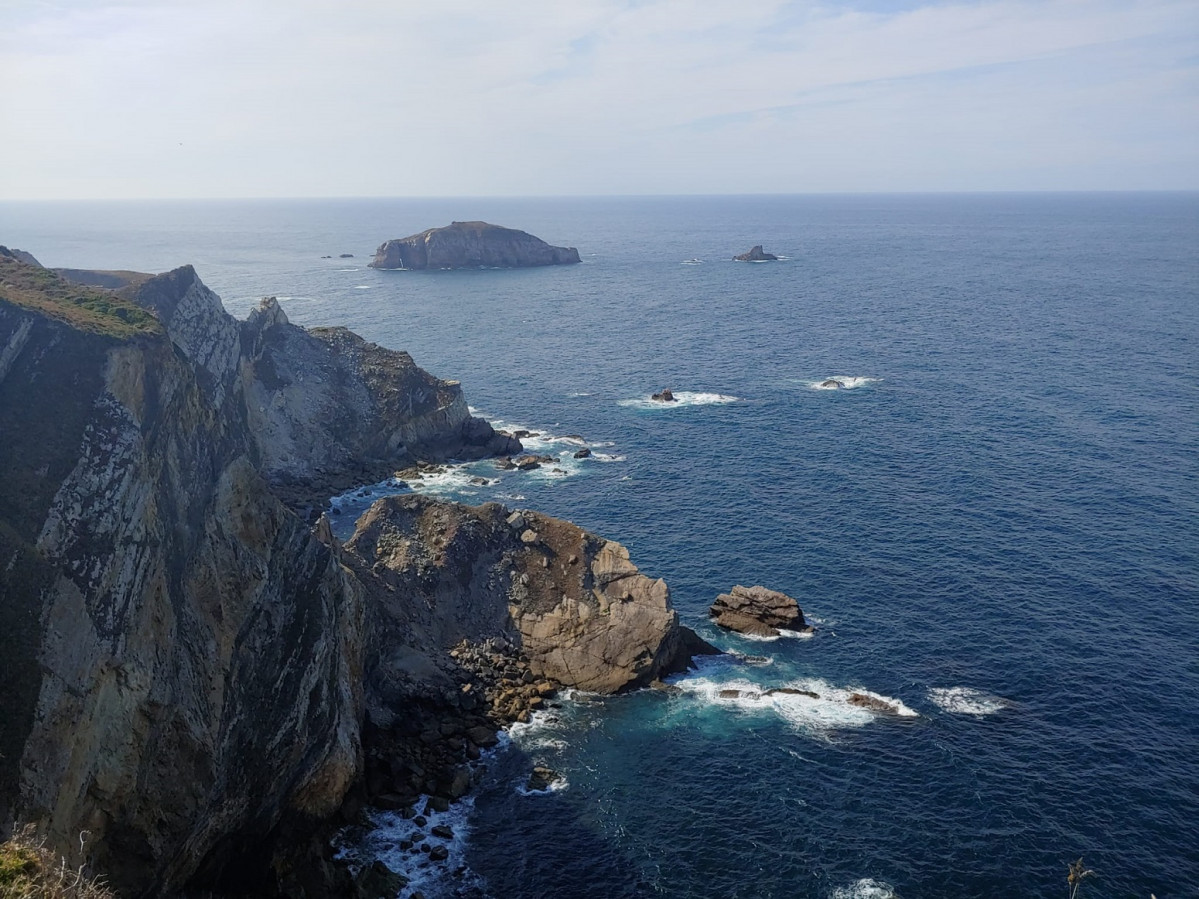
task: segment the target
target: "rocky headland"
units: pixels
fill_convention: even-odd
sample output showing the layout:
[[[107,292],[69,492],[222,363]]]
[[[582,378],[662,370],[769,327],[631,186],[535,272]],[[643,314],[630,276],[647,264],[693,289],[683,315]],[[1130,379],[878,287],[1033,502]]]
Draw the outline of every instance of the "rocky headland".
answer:
[[[343,329],[303,329],[289,323],[277,302],[268,299],[245,321],[234,320],[189,266],[159,276],[72,272],[72,281],[0,247],[0,629],[7,639],[0,661],[0,836],[18,822],[33,822],[72,866],[88,861],[125,895],[215,894],[313,896],[363,894],[328,854],[328,829],[353,820],[364,802],[402,809],[420,793],[446,804],[470,789],[470,762],[495,741],[495,729],[526,717],[564,686],[609,693],[652,683],[709,647],[679,624],[664,583],[640,574],[622,547],[561,520],[493,504],[472,508],[409,495],[379,501],[343,546],[317,512],[335,489],[442,459],[518,454],[519,442],[470,415],[458,385],[423,372],[405,354],[375,346]]]
[[[430,229],[404,238],[388,240],[379,247],[370,266],[379,269],[437,270],[472,268],[517,268],[580,263],[578,249],[553,246],[523,231],[476,221],[472,222],[454,222],[449,226]]]

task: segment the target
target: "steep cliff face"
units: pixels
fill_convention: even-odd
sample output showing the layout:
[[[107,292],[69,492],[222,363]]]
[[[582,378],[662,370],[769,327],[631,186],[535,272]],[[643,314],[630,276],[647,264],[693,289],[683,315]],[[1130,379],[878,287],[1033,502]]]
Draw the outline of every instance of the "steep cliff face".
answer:
[[[360,765],[361,595],[329,547],[273,495],[253,464],[253,446],[237,417],[225,414],[215,400],[228,400],[227,352],[202,341],[194,345],[203,365],[162,333],[128,338],[85,332],[32,310],[0,282],[0,469],[6,473],[0,510],[4,563],[0,568],[0,606],[20,637],[4,662],[18,688],[3,699],[3,801],[6,812],[41,823],[57,847],[77,857],[80,832],[88,832],[87,852],[116,884],[132,892],[169,890],[201,871],[215,877],[232,855],[218,849],[234,838],[247,847],[261,845],[284,814],[323,815],[336,808]],[[185,314],[192,283],[179,292],[178,314]]]
[[[261,853],[281,819],[331,814],[360,770],[363,667],[362,590],[330,545],[278,498],[285,483],[297,503],[320,493],[323,478],[356,483],[363,471],[392,470],[420,454],[483,453],[508,441],[468,414],[457,385],[430,377],[409,360],[338,329],[315,336],[292,325],[273,303],[243,326],[230,317],[190,267],[130,283],[120,294],[91,290],[0,252],[0,494],[0,624],[11,639],[0,659],[8,688],[0,701],[0,822],[34,819],[69,857],[80,855],[79,832],[89,833],[86,851],[116,884],[133,892],[169,890],[189,881],[213,882],[244,853]],[[327,377],[328,390],[287,389],[303,378]]]
[[[390,240],[381,245],[371,266],[382,269],[447,269],[493,267],[512,268],[580,263],[577,249],[553,246],[525,232],[481,222],[453,222],[450,226],[432,229],[400,239]]]
[[[471,416],[458,382],[441,380],[418,368],[407,353],[386,349],[368,342],[344,328],[303,329],[290,324],[276,301],[269,297],[242,326],[240,379],[246,402],[248,425],[257,445],[262,471],[298,505],[313,504],[350,487],[381,480],[417,460],[469,459],[521,451],[519,442],[495,432],[487,422]]]
[[[0,248],[0,632],[6,639],[0,661],[0,831],[16,820],[35,821],[73,865],[87,857],[129,896],[234,886],[290,895],[327,895],[325,884],[305,888],[269,867],[283,832],[294,838],[339,808],[348,790],[364,779],[458,797],[470,785],[463,764],[502,724],[519,716],[556,684],[606,692],[642,685],[681,665],[697,647],[670,607],[666,585],[638,573],[623,548],[560,520],[490,505],[474,509],[411,495],[372,506],[346,547],[337,546],[325,520],[312,527],[303,514],[334,485],[366,481],[412,460],[519,451],[519,444],[469,415],[459,387],[421,372],[406,354],[384,350],[342,329],[298,329],[270,299],[244,324],[230,318],[189,266],[157,277],[133,277],[117,293],[71,283]]]

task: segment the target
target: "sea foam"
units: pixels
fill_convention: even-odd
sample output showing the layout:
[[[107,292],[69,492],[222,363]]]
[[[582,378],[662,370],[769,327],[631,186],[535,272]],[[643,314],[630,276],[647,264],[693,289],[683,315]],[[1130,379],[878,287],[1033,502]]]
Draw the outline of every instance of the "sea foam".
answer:
[[[836,888],[830,895],[830,899],[900,899],[890,884],[870,878],[863,878],[848,886]]]
[[[665,402],[644,397],[637,397],[618,401],[619,406],[648,410],[668,410],[698,406],[719,405],[733,403],[739,401],[739,397],[712,392],[673,391],[674,402]]]
[[[996,713],[1010,707],[1010,701],[969,687],[958,686],[947,688],[934,688],[929,690],[928,697],[936,705],[947,712],[977,716],[984,716]]]
[[[862,376],[832,376],[804,382],[810,389],[832,391],[847,390],[866,387],[879,383],[884,379]],[[828,381],[837,382],[840,386],[833,385],[825,386]]]

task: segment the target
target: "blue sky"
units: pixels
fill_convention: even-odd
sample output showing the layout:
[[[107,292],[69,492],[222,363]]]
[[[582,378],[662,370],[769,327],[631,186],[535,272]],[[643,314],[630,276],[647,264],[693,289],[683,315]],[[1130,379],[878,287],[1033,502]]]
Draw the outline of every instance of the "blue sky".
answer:
[[[197,197],[536,195],[990,190],[1199,189],[1199,4],[1194,0],[1048,0],[802,2],[663,0],[377,2],[373,0],[125,0],[1,0],[0,70],[5,138],[0,144],[0,199]]]

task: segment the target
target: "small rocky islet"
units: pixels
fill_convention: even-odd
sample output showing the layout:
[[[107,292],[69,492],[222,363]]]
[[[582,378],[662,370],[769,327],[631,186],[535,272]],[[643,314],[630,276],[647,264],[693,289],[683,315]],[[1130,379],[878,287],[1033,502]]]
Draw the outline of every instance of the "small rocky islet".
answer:
[[[445,270],[491,268],[518,268],[576,264],[581,262],[577,248],[553,246],[527,232],[479,221],[462,222],[454,221],[449,226],[432,228],[403,238],[387,240],[377,250],[370,267],[387,270]]]

